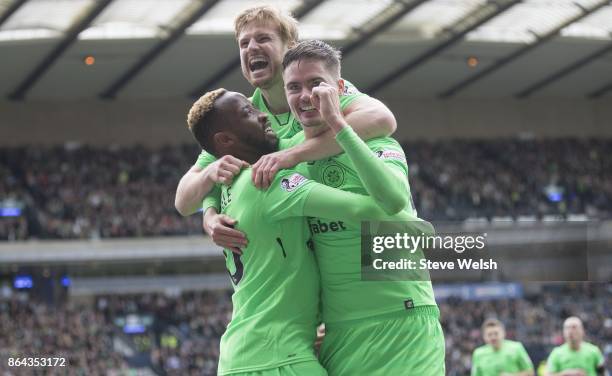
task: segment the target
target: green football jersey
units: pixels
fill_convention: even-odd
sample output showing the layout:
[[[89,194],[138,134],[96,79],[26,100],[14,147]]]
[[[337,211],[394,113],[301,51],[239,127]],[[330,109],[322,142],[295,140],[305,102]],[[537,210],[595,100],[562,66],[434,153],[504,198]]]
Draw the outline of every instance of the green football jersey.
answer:
[[[303,215],[304,202],[315,183],[290,169],[279,172],[270,188],[264,191],[255,188],[251,181],[251,169],[244,169],[231,186],[224,186],[221,200],[222,212],[237,220],[236,228],[246,234],[249,243],[240,256],[225,249],[226,265],[235,290],[232,296],[233,309],[232,318],[222,338],[218,373],[221,375],[272,368],[307,360],[316,360],[313,347],[318,321],[319,297],[319,275],[314,254],[306,245],[310,236]]]
[[[321,275],[323,321],[328,325],[338,322],[375,317],[417,306],[436,305],[431,282],[427,281],[363,281],[361,274],[361,223],[347,221],[342,218],[342,213],[338,213],[338,218],[324,218],[308,217],[309,225],[315,246],[315,251]],[[308,163],[310,178],[331,187],[359,194],[368,195],[347,154],[343,153],[330,158]],[[384,163],[407,179],[408,168],[402,148],[393,138],[374,138],[366,142],[368,146]],[[416,214],[410,198],[411,206],[405,209],[412,214]],[[410,196],[409,187],[406,195]],[[391,215],[388,220],[394,220]]]
[[[304,139],[303,134],[297,134],[302,131],[302,127],[298,120],[290,112],[279,114],[272,114],[265,103],[261,90],[258,87],[250,99],[255,108],[268,114],[268,119],[274,132],[275,132],[280,140],[292,140],[284,143],[279,142],[279,148],[280,150],[294,146]],[[349,81],[345,80],[345,91],[340,97],[340,104],[342,111],[356,99],[366,95],[359,92]],[[207,196],[202,204],[203,209],[213,206],[217,207],[220,193],[218,185]],[[216,160],[214,156],[206,151],[202,150],[195,164],[197,166],[203,169]],[[305,169],[300,167],[299,171],[305,174]]]
[[[492,346],[488,345],[481,346],[474,351],[472,361],[472,367],[471,376],[497,376],[504,372],[509,373],[516,373],[533,369],[533,364],[522,344],[518,342],[509,340],[504,340],[499,350],[496,351]]]
[[[579,350],[575,351],[566,343],[553,349],[547,361],[547,368],[549,372],[556,373],[564,370],[573,369],[581,369],[585,371],[588,376],[597,376],[597,367],[603,364],[604,360],[603,356],[599,348],[592,344],[587,342],[582,342]]]

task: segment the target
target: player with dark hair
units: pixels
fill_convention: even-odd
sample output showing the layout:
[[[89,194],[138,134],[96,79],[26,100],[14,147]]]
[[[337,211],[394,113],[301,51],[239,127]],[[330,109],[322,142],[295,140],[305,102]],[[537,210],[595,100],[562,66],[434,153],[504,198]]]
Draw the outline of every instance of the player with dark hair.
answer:
[[[231,185],[223,187],[221,212],[237,219],[236,228],[250,236],[250,242],[239,254],[225,250],[226,263],[234,285],[232,320],[222,338],[218,375],[326,375],[325,371],[315,358],[313,347],[319,315],[319,275],[313,252],[307,246],[309,234],[305,216],[327,217],[340,213],[348,221],[357,222],[368,219],[385,219],[404,222],[408,226],[402,230],[416,235],[433,233],[430,225],[404,211],[392,216],[392,211],[383,209],[370,197],[331,188],[308,179],[294,170],[283,170],[279,172],[267,191],[256,189],[251,180],[250,169],[244,169],[234,180]],[[220,89],[206,94],[194,104],[188,115],[188,127],[201,146],[219,158],[228,155],[252,163],[265,154],[277,149],[278,140],[271,128],[266,114],[257,110],[249,100],[241,94]],[[349,127],[339,131],[336,138],[349,156],[359,162],[358,172],[365,181],[388,181],[392,174],[382,161],[376,158]],[[330,113],[327,108],[339,99],[326,90],[314,94],[323,113]],[[403,198],[392,196],[388,198],[393,202]]]
[[[320,351],[321,362],[332,376],[369,375],[444,375],[444,340],[432,286],[430,280],[416,280],[368,281],[362,279],[361,258],[361,225],[345,218],[343,211],[327,216],[318,216],[309,220],[321,277],[323,322],[326,326],[326,335]],[[311,140],[331,128],[333,132],[351,128],[340,110],[339,98],[344,89],[344,82],[340,74],[340,52],[322,41],[305,41],[299,43],[288,51],[283,59],[285,90],[292,113],[303,124],[305,140]],[[408,168],[402,148],[393,138],[384,137],[367,140],[368,156],[378,160],[392,172],[387,179],[365,180],[358,172],[361,162],[345,153],[308,163],[309,177],[316,181],[345,191],[371,195],[386,211],[398,211],[416,215],[411,197],[408,179]],[[319,98],[324,91],[329,98],[335,98],[335,105],[322,107]],[[393,200],[397,195],[403,200]],[[335,225],[336,231],[329,231]]]
[[[303,127],[290,111],[285,95],[282,77],[282,59],[285,52],[298,41],[298,25],[295,19],[273,7],[265,5],[246,9],[237,16],[234,22],[235,35],[239,50],[242,74],[256,90],[250,99],[255,107],[267,114],[272,128],[280,139],[289,139],[299,133]],[[179,182],[175,199],[175,206],[182,215],[191,215],[201,208],[204,212],[204,228],[217,245],[239,252],[239,248],[247,243],[245,235],[232,228],[235,219],[216,212],[219,206],[220,184],[230,184],[233,178],[248,163],[228,155],[218,159],[203,151],[197,161]],[[293,147],[265,155],[253,164],[253,180],[258,187],[267,187],[279,169],[292,167],[301,162],[326,158],[342,151],[330,131],[305,142],[292,142]],[[379,101],[360,93],[351,85],[347,83],[341,103],[343,113],[358,135],[365,139],[392,134],[396,128],[395,118],[389,109]]]
[[[534,376],[534,370],[533,364],[523,345],[519,342],[508,340],[505,339],[505,328],[502,322],[496,319],[491,318],[486,320],[483,324],[481,330],[483,338],[486,344],[475,349],[472,358],[472,376],[497,376],[501,375],[510,376]]]

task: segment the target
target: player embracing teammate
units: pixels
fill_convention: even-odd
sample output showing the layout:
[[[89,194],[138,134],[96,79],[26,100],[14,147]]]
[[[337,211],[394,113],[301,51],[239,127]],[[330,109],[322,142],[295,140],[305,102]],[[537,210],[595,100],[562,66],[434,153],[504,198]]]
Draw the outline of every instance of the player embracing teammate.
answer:
[[[279,170],[292,167],[305,179],[355,194],[370,195],[384,212],[416,220],[407,177],[408,169],[403,151],[396,141],[387,137],[396,127],[394,117],[382,103],[358,92],[340,76],[340,55],[334,48],[320,41],[308,41],[297,44],[297,31],[294,20],[269,7],[257,7],[245,11],[238,16],[235,23],[243,74],[256,89],[250,100],[255,108],[268,114],[271,129],[279,135],[281,150],[266,155],[253,164],[252,183],[264,189],[274,183]],[[312,215],[310,226],[321,223],[338,231],[313,233],[313,242],[321,278],[322,317],[327,326],[327,333],[321,351],[320,361],[330,375],[444,375],[444,341],[430,281],[363,281],[361,277],[360,226],[347,205],[343,210]],[[231,263],[259,234],[239,231],[241,222],[223,210],[219,184],[230,185],[248,163],[234,155],[216,153],[218,160],[210,153],[203,152],[195,165],[182,179],[177,190],[176,205],[181,213],[188,214],[198,208],[204,197],[204,227],[216,243],[226,249],[230,273],[236,274],[238,270]],[[361,145],[360,153],[341,153],[340,139],[352,134],[351,128],[368,143]],[[386,172],[373,179],[363,175],[362,163],[369,164],[373,159]],[[279,182],[287,191],[302,182],[295,181]],[[324,106],[319,102],[322,97],[334,100]],[[214,141],[222,143],[229,139],[213,136]],[[274,340],[274,335],[260,338],[264,341]],[[225,374],[234,374],[240,371],[221,371]],[[250,336],[247,329],[241,335]]]

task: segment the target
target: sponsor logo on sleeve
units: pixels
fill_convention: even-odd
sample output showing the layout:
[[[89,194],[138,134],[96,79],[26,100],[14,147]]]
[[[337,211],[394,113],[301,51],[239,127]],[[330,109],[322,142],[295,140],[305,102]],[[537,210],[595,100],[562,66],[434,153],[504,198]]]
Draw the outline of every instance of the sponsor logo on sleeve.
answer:
[[[401,152],[396,150],[392,150],[388,149],[389,150],[380,150],[375,152],[378,158],[383,159],[388,159],[397,160],[402,162],[406,162],[405,155]]]
[[[283,178],[280,183],[282,189],[288,192],[291,192],[308,181],[309,180],[305,177],[297,173],[295,173],[287,178]]]
[[[350,95],[359,94],[360,92],[356,87],[347,81],[345,81],[345,84],[344,89],[341,95],[346,96]]]

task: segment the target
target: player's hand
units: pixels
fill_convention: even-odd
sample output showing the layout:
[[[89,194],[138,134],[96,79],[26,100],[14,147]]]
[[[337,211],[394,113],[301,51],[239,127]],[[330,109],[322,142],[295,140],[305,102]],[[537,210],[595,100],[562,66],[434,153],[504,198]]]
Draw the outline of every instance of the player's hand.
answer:
[[[279,170],[295,166],[297,162],[288,150],[283,150],[262,156],[253,166],[252,173],[252,181],[257,188],[264,189],[268,188],[272,182],[276,174]]]
[[[325,335],[325,324],[322,324],[317,327],[317,335],[315,340],[314,347],[315,351],[318,352],[323,342]]]
[[[210,173],[210,178],[216,183],[228,185],[232,183],[234,177],[239,174],[241,169],[249,166],[250,165],[246,162],[230,155],[226,155],[209,165]]]
[[[204,229],[206,232],[212,239],[215,244],[223,248],[231,250],[234,253],[241,255],[242,253],[241,248],[245,247],[248,243],[245,234],[233,228],[237,222],[237,221],[224,214],[216,214],[209,217],[205,217],[204,222]]]
[[[319,85],[313,88],[311,96],[311,103],[319,112],[322,118],[336,134],[343,128],[347,126],[340,108],[339,96],[338,89],[322,81]]]

